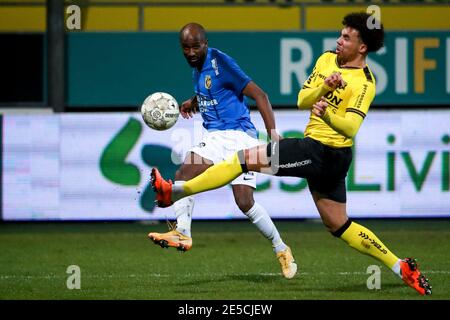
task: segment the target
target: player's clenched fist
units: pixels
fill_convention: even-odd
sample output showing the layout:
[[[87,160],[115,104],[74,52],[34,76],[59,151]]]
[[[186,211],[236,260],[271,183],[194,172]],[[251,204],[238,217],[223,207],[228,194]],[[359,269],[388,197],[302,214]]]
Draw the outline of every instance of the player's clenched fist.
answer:
[[[323,117],[326,111],[326,109],[328,106],[328,104],[326,100],[322,97],[321,100],[320,100],[314,104],[313,103],[312,109],[312,113],[319,117]]]
[[[193,117],[193,113],[194,115],[196,112],[197,105],[197,101],[196,97],[194,97],[183,102],[181,106],[180,107],[180,112],[183,118],[188,119]]]
[[[334,90],[339,87],[343,87],[345,86],[345,82],[339,72],[334,72],[324,80],[324,82],[326,85]]]

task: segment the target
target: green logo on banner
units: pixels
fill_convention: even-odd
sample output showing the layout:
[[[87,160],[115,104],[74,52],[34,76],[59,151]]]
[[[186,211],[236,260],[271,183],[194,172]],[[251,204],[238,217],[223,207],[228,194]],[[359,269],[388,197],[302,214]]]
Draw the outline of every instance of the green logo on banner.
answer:
[[[137,142],[142,132],[142,123],[131,117],[128,121],[111,140],[102,153],[100,161],[100,169],[103,176],[111,182],[125,186],[138,186],[141,180],[141,171],[135,164],[127,162],[127,157]],[[172,150],[165,146],[153,144],[147,144],[142,147],[141,156],[144,162],[150,168],[155,166],[159,169],[163,176],[173,176],[178,167],[172,160]],[[140,198],[140,204],[143,209],[148,212],[152,212],[155,206],[155,197],[149,182],[149,175],[150,169],[144,175],[148,182]]]

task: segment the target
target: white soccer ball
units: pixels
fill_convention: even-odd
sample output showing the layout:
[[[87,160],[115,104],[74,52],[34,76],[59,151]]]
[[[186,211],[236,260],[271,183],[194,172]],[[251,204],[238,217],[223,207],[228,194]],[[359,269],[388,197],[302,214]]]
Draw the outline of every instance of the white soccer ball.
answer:
[[[169,94],[164,92],[157,92],[152,94],[146,98],[142,105],[141,110],[142,117],[144,121],[150,128],[161,131],[166,130],[174,126],[178,119],[179,115],[179,107],[177,102],[175,98]]]

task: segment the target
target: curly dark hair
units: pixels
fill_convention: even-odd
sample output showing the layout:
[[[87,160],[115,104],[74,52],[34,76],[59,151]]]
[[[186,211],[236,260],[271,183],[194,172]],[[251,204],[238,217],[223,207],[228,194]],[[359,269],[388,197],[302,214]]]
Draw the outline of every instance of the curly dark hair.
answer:
[[[359,34],[362,41],[367,47],[369,52],[375,52],[384,46],[384,29],[383,24],[379,23],[380,28],[376,28],[370,29],[367,24],[368,19],[371,18],[371,15],[365,12],[354,12],[346,15],[343,20],[342,23],[344,26],[353,28],[359,31]]]

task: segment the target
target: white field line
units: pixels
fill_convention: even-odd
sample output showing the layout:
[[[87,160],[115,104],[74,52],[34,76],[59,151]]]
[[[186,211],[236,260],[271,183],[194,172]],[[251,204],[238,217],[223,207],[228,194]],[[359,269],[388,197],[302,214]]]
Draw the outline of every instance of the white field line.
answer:
[[[103,275],[95,274],[86,274],[82,272],[81,274],[81,278],[103,279],[122,278],[167,278],[174,276],[171,274],[161,274],[157,273],[121,275],[107,274]],[[50,275],[0,275],[0,280],[15,279],[65,279],[70,275],[56,275],[52,274]],[[211,277],[218,276],[216,277],[235,276],[256,276],[279,277],[282,273],[209,273],[206,277]],[[338,272],[332,273],[318,272],[314,273],[302,272],[298,272],[299,276],[329,275],[331,274],[343,276],[352,275],[366,275],[369,273],[363,272]],[[446,270],[423,270],[424,275],[433,274],[450,274],[450,271]],[[182,277],[186,278],[195,277],[205,277],[205,274],[196,274],[188,273],[182,275],[178,274],[177,277]]]

